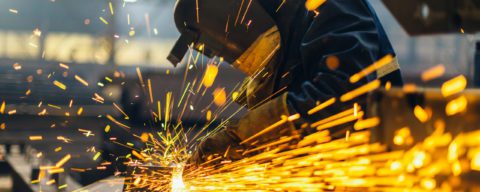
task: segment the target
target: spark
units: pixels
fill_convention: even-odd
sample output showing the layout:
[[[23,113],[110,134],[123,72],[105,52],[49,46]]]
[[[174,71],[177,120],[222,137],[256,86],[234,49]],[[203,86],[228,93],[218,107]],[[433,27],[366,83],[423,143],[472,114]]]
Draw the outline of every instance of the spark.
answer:
[[[76,80],[85,86],[88,86],[89,84],[89,83],[79,76],[77,75],[74,76]]]
[[[153,103],[153,98],[152,91],[151,80],[149,79],[147,79],[148,85],[148,89],[149,93],[150,103]]]
[[[225,89],[223,88],[219,88],[215,89],[213,93],[214,98],[213,102],[214,100],[215,105],[220,106],[224,105],[225,104],[227,99],[226,96]]]
[[[206,69],[205,72],[202,82],[203,85],[207,88],[211,87],[213,84],[215,80],[218,73],[218,66],[213,64],[209,64]]]
[[[422,80],[422,81],[426,82],[440,77],[444,75],[445,71],[445,66],[443,65],[437,65],[423,72],[421,76]]]
[[[14,9],[9,9],[9,12],[16,14],[18,14],[18,10]]]
[[[320,111],[335,103],[336,102],[336,98],[332,98],[318,105],[312,109],[308,111],[308,115],[311,115]]]
[[[114,10],[112,2],[109,2],[109,8],[111,15],[114,15]]]
[[[145,87],[145,84],[143,80],[142,74],[139,67],[136,68],[137,75],[140,81],[142,87]]]
[[[462,91],[466,88],[467,84],[467,80],[465,76],[461,75],[443,83],[441,90],[443,96],[446,97],[453,95]]]
[[[102,152],[97,152],[93,157],[92,159],[95,161],[100,157],[101,153]]]
[[[115,108],[116,109],[123,114],[126,120],[130,119],[129,118],[129,116],[124,112],[125,111],[121,109],[123,108],[119,107],[114,101],[113,105]]]
[[[80,107],[77,111],[77,115],[80,116],[83,112],[83,107]]]
[[[60,67],[68,70],[69,68],[69,66],[63,63],[59,63],[59,65]]]
[[[380,87],[381,83],[380,80],[377,79],[356,89],[341,96],[340,99],[343,102],[349,101],[355,98],[368,92],[376,89]]]
[[[43,140],[43,136],[29,136],[29,140],[34,141]]]
[[[13,110],[10,110],[6,113],[9,115],[11,115],[16,114],[17,110],[15,109],[11,109]]]
[[[54,80],[53,83],[55,85],[59,88],[63,90],[66,90],[67,89],[66,85],[65,85],[62,83],[56,80]]]
[[[115,119],[115,118],[110,115],[107,114],[106,117],[111,121],[121,127],[126,129],[130,129],[130,127],[122,123],[121,123]]]
[[[3,101],[0,107],[0,114],[4,114],[6,106],[6,102],[4,101]]]
[[[460,97],[449,102],[447,103],[445,111],[448,116],[450,116],[455,115],[463,112],[467,110],[468,101],[466,97],[464,96],[460,96]]]
[[[108,21],[103,18],[104,17],[99,17],[99,18],[105,25],[109,25]]]
[[[111,127],[109,126],[111,125],[107,125],[104,129],[105,133],[108,133],[109,132]]]
[[[369,66],[365,68],[361,71],[358,73],[357,73],[350,77],[349,81],[351,82],[349,83],[355,83],[362,79],[363,78],[392,62],[394,61],[394,57],[390,54],[385,56],[376,62]]]
[[[380,118],[378,117],[373,117],[368,119],[357,121],[354,125],[354,129],[358,131],[361,130],[368,128],[371,128],[379,125],[380,123]]]
[[[62,167],[63,165],[71,159],[71,155],[69,154],[68,154],[65,156],[55,164],[55,167],[58,168]]]
[[[415,106],[414,110],[414,114],[417,119],[421,122],[423,123],[427,122],[430,118],[430,117],[426,110],[422,108],[423,107],[416,105],[418,106]]]

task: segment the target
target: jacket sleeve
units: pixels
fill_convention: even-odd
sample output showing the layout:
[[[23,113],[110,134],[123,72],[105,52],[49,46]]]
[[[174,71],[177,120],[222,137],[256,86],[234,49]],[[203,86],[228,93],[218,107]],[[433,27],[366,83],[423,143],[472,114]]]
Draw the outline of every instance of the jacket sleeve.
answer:
[[[310,72],[309,79],[301,83],[297,91],[288,93],[287,101],[290,109],[290,113],[300,113],[304,122],[311,123],[312,121],[319,120],[339,112],[344,109],[352,107],[353,103],[357,102],[362,105],[366,97],[359,97],[348,103],[341,103],[338,101],[332,106],[312,115],[308,115],[308,111],[316,106],[317,102],[323,102],[333,97],[338,98],[343,94],[371,81],[375,79],[376,75],[372,74],[354,84],[349,83],[349,77],[365,68],[379,59],[382,55],[378,55],[380,51],[379,29],[373,15],[364,0],[329,0],[317,9],[318,15],[314,17],[309,27],[302,40],[300,48],[301,60],[301,66],[303,66],[304,70]]]
[[[282,120],[280,116],[290,116],[294,114],[300,114],[300,118],[295,121],[296,123],[287,122],[282,125],[283,129],[279,127],[267,134],[268,137],[281,136],[282,132],[290,134],[302,124],[307,123],[312,123],[351,107],[355,101],[362,105],[366,97],[359,97],[348,103],[342,103],[338,101],[333,105],[310,116],[307,112],[318,104],[334,97],[338,98],[343,94],[375,79],[375,73],[354,84],[349,83],[349,77],[376,61],[382,55],[378,55],[380,47],[377,24],[369,9],[363,0],[329,0],[316,10],[318,15],[309,15],[311,22],[301,41],[299,66],[303,66],[303,71],[308,72],[304,81],[289,86],[297,86],[281,96],[273,99],[257,109],[253,109],[249,114],[240,120],[237,132],[241,132],[240,139],[244,140],[261,131],[266,127]],[[328,62],[332,62],[329,68]],[[289,131],[279,131],[285,129]]]

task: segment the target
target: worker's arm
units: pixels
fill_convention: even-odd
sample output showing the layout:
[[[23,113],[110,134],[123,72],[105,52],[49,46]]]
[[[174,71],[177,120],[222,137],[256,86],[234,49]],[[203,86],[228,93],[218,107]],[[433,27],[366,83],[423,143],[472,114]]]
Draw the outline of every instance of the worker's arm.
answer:
[[[293,127],[291,123],[285,123],[285,127],[292,129],[298,129],[300,124],[317,121],[353,106],[353,102],[363,103],[364,97],[356,98],[352,102],[344,103],[337,101],[334,105],[309,116],[308,111],[315,107],[318,102],[322,103],[332,98],[338,98],[343,94],[356,88],[376,78],[375,75],[370,75],[354,84],[349,83],[349,77],[363,69],[384,55],[378,55],[380,47],[379,31],[372,14],[363,0],[329,0],[317,10],[319,14],[313,18],[311,23],[301,42],[299,66],[303,67],[306,74],[307,80],[298,84],[289,85],[291,91],[266,103],[262,106],[249,112],[249,114],[240,120],[238,134],[241,140],[247,139],[264,128],[281,120],[281,116],[291,116],[295,114],[300,114],[300,118],[294,122],[297,126]],[[338,60],[338,68],[333,68],[326,65],[329,59],[334,62]],[[281,128],[264,135],[270,137],[279,136]],[[292,89],[292,86],[299,86]]]
[[[215,149],[215,153],[223,153],[229,146],[236,145],[240,142],[260,140],[267,140],[284,135],[290,135],[300,128],[293,123],[304,122],[308,123],[332,115],[353,103],[342,103],[338,102],[334,105],[313,115],[308,115],[308,111],[316,106],[316,102],[323,102],[331,98],[338,97],[354,88],[373,80],[376,76],[369,76],[352,85],[347,79],[352,75],[358,72],[375,61],[382,56],[378,55],[380,46],[378,30],[370,11],[362,0],[329,0],[316,11],[320,14],[313,18],[310,26],[303,38],[300,48],[301,57],[297,65],[303,67],[310,79],[299,84],[289,85],[298,87],[291,92],[287,92],[252,110],[235,125],[222,131],[219,135],[224,135],[227,131],[229,136],[228,142],[222,143],[224,147]],[[293,122],[288,121],[277,126],[272,126],[282,121],[282,117],[288,117],[299,113],[301,118]],[[328,57],[337,58],[339,62],[338,68],[332,69],[327,66]],[[267,133],[258,136],[258,133],[264,132],[266,128],[273,128]],[[204,143],[215,141],[215,139],[207,139]],[[361,103],[361,97],[354,100]],[[217,135],[211,138],[221,137]],[[207,155],[213,153],[203,153]]]

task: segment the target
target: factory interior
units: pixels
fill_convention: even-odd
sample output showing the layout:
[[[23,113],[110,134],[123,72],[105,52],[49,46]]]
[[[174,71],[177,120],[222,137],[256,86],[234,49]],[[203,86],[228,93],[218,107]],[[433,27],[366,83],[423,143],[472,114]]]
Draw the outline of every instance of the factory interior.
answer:
[[[81,192],[166,191],[180,192],[211,191],[480,191],[480,0],[0,0],[0,192],[40,192],[73,191]]]

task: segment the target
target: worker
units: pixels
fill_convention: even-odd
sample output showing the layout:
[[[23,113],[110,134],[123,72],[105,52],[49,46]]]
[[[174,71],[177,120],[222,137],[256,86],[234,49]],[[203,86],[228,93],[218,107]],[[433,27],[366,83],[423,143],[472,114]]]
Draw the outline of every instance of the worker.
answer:
[[[174,12],[174,18],[181,35],[168,58],[174,65],[180,62],[190,47],[211,57],[221,58],[249,76],[249,80],[245,87],[245,104],[248,109],[247,114],[235,122],[231,122],[220,131],[208,137],[200,143],[190,159],[198,164],[206,161],[216,155],[220,155],[227,159],[236,160],[242,158],[241,149],[245,146],[272,141],[281,137],[295,135],[308,128],[309,124],[351,107],[356,103],[365,108],[365,96],[356,98],[349,102],[342,102],[337,99],[335,104],[313,114],[307,112],[316,106],[332,98],[338,98],[343,94],[378,78],[384,84],[388,83],[393,86],[402,86],[402,80],[398,64],[395,59],[383,67],[354,83],[349,82],[350,77],[380,59],[388,55],[396,55],[371,5],[365,0],[327,0],[316,7],[310,7],[321,0],[244,0],[178,0]],[[281,121],[287,117],[293,117],[296,113],[299,118],[292,118],[288,121]],[[282,122],[278,126],[272,126],[278,122]],[[270,126],[271,131],[264,130]]]

